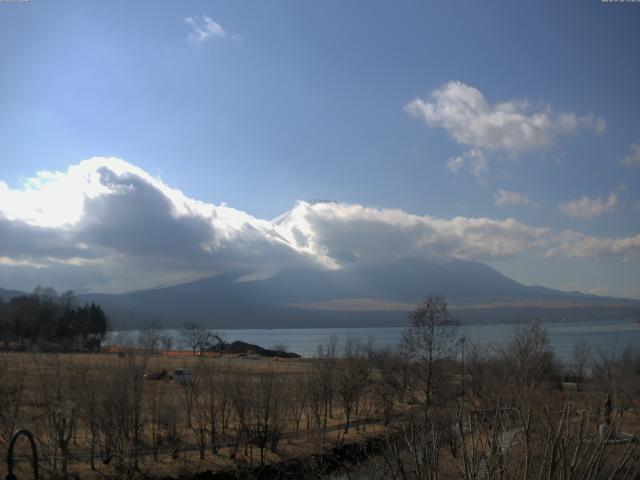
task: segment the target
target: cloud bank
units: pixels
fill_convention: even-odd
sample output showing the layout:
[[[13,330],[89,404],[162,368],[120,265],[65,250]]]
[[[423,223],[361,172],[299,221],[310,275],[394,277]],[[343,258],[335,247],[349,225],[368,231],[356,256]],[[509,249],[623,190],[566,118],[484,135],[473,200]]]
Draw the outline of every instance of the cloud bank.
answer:
[[[569,230],[561,233],[556,240],[556,245],[546,251],[545,255],[550,257],[562,255],[568,257],[592,257],[619,256],[626,258],[640,255],[640,234],[633,236],[620,238],[591,236],[578,232]]]
[[[504,258],[530,252],[546,255],[581,256],[640,255],[640,235],[626,238],[594,238],[574,231],[556,233],[549,228],[531,226],[512,218],[503,219],[456,217],[447,219],[411,214],[401,210],[377,208],[334,202],[297,202],[291,210],[272,220],[260,219],[225,205],[213,205],[190,198],[139,168],[120,159],[96,157],[71,166],[64,172],[39,172],[17,189],[0,182],[0,285],[23,288],[39,282],[66,288],[86,288],[93,291],[114,292],[181,282],[222,273],[237,273],[239,281],[256,281],[288,268],[339,269],[357,263],[384,262],[402,258],[422,258],[439,262],[451,259],[484,260]],[[504,201],[515,202],[514,192],[505,192]]]

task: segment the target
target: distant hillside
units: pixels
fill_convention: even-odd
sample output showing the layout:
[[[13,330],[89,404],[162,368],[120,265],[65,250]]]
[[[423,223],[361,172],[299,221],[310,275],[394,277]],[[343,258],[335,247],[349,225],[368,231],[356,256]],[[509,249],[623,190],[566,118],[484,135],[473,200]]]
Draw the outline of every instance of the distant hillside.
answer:
[[[185,321],[197,321],[214,328],[260,328],[404,325],[410,310],[424,297],[433,293],[445,295],[457,317],[468,322],[501,321],[524,321],[539,317],[544,320],[634,317],[640,301],[603,297],[575,292],[564,292],[537,286],[525,286],[478,262],[458,261],[438,264],[417,260],[405,260],[390,264],[332,270],[287,270],[265,280],[242,282],[237,280],[250,272],[227,274],[189,283],[116,295],[98,294],[85,294],[77,296],[81,302],[94,301],[104,307],[116,327],[134,328],[149,320],[157,319],[169,326],[179,326]]]
[[[151,320],[159,320],[166,326],[180,327],[185,321],[196,321],[213,328],[258,328],[394,326],[406,324],[408,314],[420,300],[431,294],[446,295],[454,315],[465,322],[500,322],[525,321],[537,318],[547,321],[618,318],[636,318],[640,301],[590,295],[577,292],[563,292],[539,286],[525,286],[478,262],[461,261],[430,263],[423,260],[402,260],[394,263],[382,263],[372,266],[354,266],[332,271],[301,269],[283,271],[267,279],[254,281],[239,281],[254,272],[238,272],[183,284],[120,294],[78,294],[78,300],[81,304],[93,301],[102,306],[116,328],[136,328]],[[25,292],[0,289],[0,298],[6,301]]]
[[[11,298],[24,295],[27,293],[15,290],[8,290],[0,288],[0,299],[1,299],[6,302],[10,300]]]

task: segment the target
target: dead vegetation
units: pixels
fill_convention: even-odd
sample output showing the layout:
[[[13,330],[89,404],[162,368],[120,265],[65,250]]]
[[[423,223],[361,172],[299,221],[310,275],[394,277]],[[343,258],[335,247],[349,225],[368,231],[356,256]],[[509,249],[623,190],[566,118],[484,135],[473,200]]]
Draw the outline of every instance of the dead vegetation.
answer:
[[[483,348],[467,345],[464,357],[457,352],[466,347],[445,315],[446,303],[425,303],[405,342],[397,348],[379,351],[353,338],[340,345],[334,339],[322,347],[313,359],[281,360],[207,356],[172,356],[154,347],[99,354],[0,353],[0,445],[5,447],[11,433],[18,427],[27,427],[36,435],[42,476],[53,478],[178,478],[202,472],[243,472],[251,478],[315,478],[339,469],[346,475],[360,478],[435,479],[595,479],[638,478],[640,463],[634,434],[640,425],[640,412],[636,406],[640,373],[640,351],[631,347],[619,355],[600,355],[595,361],[592,379],[584,379],[585,349],[578,351],[578,365],[561,366],[556,362],[543,329],[535,323],[518,331],[506,344]],[[17,449],[20,468],[28,473],[27,450]],[[188,369],[189,375],[180,381],[169,377],[178,369]],[[144,374],[164,371],[168,374],[152,376]]]

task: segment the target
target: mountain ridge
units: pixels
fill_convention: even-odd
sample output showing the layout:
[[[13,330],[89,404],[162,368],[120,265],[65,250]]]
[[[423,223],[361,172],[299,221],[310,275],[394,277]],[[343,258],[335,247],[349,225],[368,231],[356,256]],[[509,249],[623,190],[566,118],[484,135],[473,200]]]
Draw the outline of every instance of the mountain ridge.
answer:
[[[216,328],[277,328],[343,326],[389,326],[406,324],[407,315],[426,295],[439,294],[446,296],[453,313],[463,321],[472,322],[495,321],[523,321],[538,318],[545,320],[580,319],[608,316],[619,318],[632,316],[640,304],[638,300],[599,296],[578,292],[564,292],[537,285],[527,286],[513,280],[485,264],[461,260],[437,263],[416,259],[399,259],[398,261],[364,265],[353,264],[338,270],[305,269],[301,268],[284,270],[261,280],[237,281],[256,272],[238,271],[180,284],[116,294],[82,293],[77,295],[79,302],[95,302],[103,306],[116,328],[135,328],[151,320],[158,320],[167,326],[179,326],[186,321],[194,321]]]

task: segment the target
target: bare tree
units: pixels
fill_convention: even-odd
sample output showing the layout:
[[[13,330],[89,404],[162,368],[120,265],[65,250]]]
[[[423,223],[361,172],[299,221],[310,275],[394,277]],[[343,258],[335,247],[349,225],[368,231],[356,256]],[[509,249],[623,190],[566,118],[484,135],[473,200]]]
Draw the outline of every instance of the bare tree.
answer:
[[[305,375],[291,372],[291,379],[288,384],[287,389],[289,393],[288,398],[288,407],[287,407],[289,418],[293,424],[296,432],[300,431],[300,423],[303,415],[308,406],[308,400]]]
[[[441,382],[434,382],[442,373],[441,365],[443,361],[456,357],[456,346],[455,342],[458,323],[449,312],[446,299],[441,296],[430,296],[421,303],[417,307],[409,316],[410,326],[405,332],[403,338],[412,357],[417,363],[419,370],[419,384],[423,391],[423,402],[427,413],[432,402],[434,386]]]
[[[153,454],[155,460],[160,452],[164,451],[169,451],[173,454],[175,454],[177,447],[181,442],[178,432],[178,417],[176,414],[175,399],[165,393],[167,386],[162,384],[162,382],[149,382],[152,384],[145,387],[148,389],[145,402],[149,411],[149,421],[151,429],[151,444],[153,448]]]
[[[341,400],[342,407],[345,417],[345,423],[344,434],[348,433],[353,412],[357,414],[359,405],[360,398],[364,393],[370,379],[372,364],[368,357],[368,350],[362,345],[358,339],[351,337],[346,340],[343,357],[338,363],[336,390]]]
[[[271,370],[260,375],[254,385],[250,406],[250,433],[251,443],[258,447],[260,455],[260,463],[264,465],[266,449],[268,449],[275,453],[283,431],[286,411],[285,394],[285,385],[281,376]]]
[[[76,395],[79,391],[69,382],[75,377],[74,372],[69,370],[69,365],[62,366],[59,354],[47,358],[44,362],[34,359],[38,367],[40,394],[42,405],[40,420],[44,431],[48,439],[47,443],[51,452],[50,458],[51,466],[54,475],[58,473],[58,467],[63,477],[68,476],[69,444],[75,429],[78,415],[78,399]],[[58,457],[62,462],[58,466]]]
[[[81,372],[80,395],[81,400],[80,405],[80,419],[89,431],[90,466],[93,471],[96,471],[95,461],[96,449],[98,441],[99,431],[98,406],[99,387],[98,382],[90,376],[89,371],[85,369]]]
[[[439,422],[413,419],[399,425],[387,438],[387,444],[381,453],[387,467],[381,478],[424,480],[434,480],[442,478],[458,478],[463,480],[494,479],[520,479],[524,480],[555,479],[563,480],[635,478],[639,466],[638,445],[633,436],[626,436],[626,445],[620,445],[612,433],[620,428],[613,427],[598,437],[596,421],[594,416],[573,410],[567,405],[558,405],[553,408],[540,405],[533,410],[516,402],[509,407],[499,403],[491,409],[480,411],[466,411],[462,404]],[[456,455],[445,457],[442,447],[445,443],[446,429],[442,425],[453,425],[459,451]]]
[[[116,346],[120,349],[133,349],[136,343],[136,339],[130,331],[120,330],[111,334],[111,343]]]
[[[601,390],[610,394],[615,405],[624,409],[632,408],[636,415],[640,416],[638,408],[640,404],[640,348],[630,343],[619,354],[602,352],[598,352],[600,356],[593,362],[593,378]]]
[[[211,338],[211,333],[199,324],[192,322],[185,322],[183,328],[180,332],[182,344],[187,347],[192,349],[193,355],[195,356],[197,352],[207,347]]]
[[[251,386],[248,386],[246,381],[235,378],[228,383],[230,391],[230,399],[233,410],[233,426],[235,430],[235,435],[233,444],[231,448],[230,458],[234,459],[239,449],[242,444],[245,450],[245,455],[247,455],[250,442],[250,436],[251,426],[250,422],[251,408],[250,399],[251,395],[250,390]]]
[[[160,338],[160,343],[162,347],[166,354],[167,354],[171,351],[173,344],[173,337],[170,335],[162,335]]]
[[[487,404],[494,405],[498,402],[500,396],[504,395],[504,386],[509,382],[511,367],[507,364],[502,357],[497,355],[496,350],[490,346],[483,346],[475,344],[471,344],[467,350],[466,365],[467,372],[469,373],[472,398],[481,400]]]
[[[215,420],[211,423],[211,412],[212,408],[211,401],[211,394],[215,395],[214,384],[215,375],[212,375],[211,370],[205,367],[204,362],[201,361],[196,373],[195,381],[191,382],[192,390],[192,397],[189,416],[192,416],[191,427],[196,439],[196,443],[200,459],[204,460],[207,443],[207,438],[209,431],[208,427],[211,425],[215,426]],[[214,395],[213,400],[216,400]]]
[[[312,425],[323,433],[326,428],[326,388],[322,381],[323,379],[320,369],[310,369],[304,372],[304,381],[305,395],[307,399],[307,407],[304,411],[306,422],[307,437],[309,436]]]
[[[325,345],[319,345],[315,362],[312,364],[317,371],[317,380],[319,383],[321,398],[323,403],[322,420],[322,429],[326,429],[328,418],[332,418],[333,410],[333,403],[335,384],[337,360],[338,356],[337,347],[337,337],[331,336]]]
[[[395,434],[387,437],[387,444],[382,455],[387,467],[385,477],[395,480],[436,480],[440,478],[440,463],[439,434],[437,428],[431,423],[411,422],[400,426]]]
[[[182,393],[181,397],[185,415],[185,426],[189,431],[192,427],[192,417],[195,403],[199,394],[199,384],[198,386],[199,379],[197,375],[189,381],[181,382],[180,385]]]
[[[571,369],[571,373],[577,381],[581,381],[584,379],[585,367],[589,359],[591,352],[591,346],[586,339],[582,338],[573,346],[573,355]]]
[[[128,432],[128,420],[129,395],[125,380],[119,373],[119,365],[111,364],[109,369],[102,377],[93,392],[96,396],[96,403],[95,408],[96,414],[95,419],[97,423],[100,454],[103,464],[109,464],[118,451],[125,451],[118,447],[123,444],[125,436],[123,432]]]
[[[504,347],[499,349],[507,368],[511,369],[511,377],[516,381],[515,385],[519,392],[523,389],[530,390],[536,387],[543,380],[557,374],[557,370],[553,350],[549,341],[547,332],[537,320],[528,325],[517,329],[512,338]]]
[[[155,353],[160,344],[162,336],[162,330],[163,328],[161,324],[158,320],[153,320],[144,324],[138,335],[138,345],[146,351],[151,354]]]
[[[131,472],[137,470],[142,451],[144,428],[145,383],[143,379],[148,361],[148,356],[138,354],[134,352],[129,352],[120,363],[119,368],[123,382],[119,385],[122,390],[122,394],[128,404],[118,406],[121,416],[117,422],[122,422],[121,429],[121,437],[123,450],[120,458],[122,467]]]
[[[224,383],[224,376],[219,374],[217,370],[201,363],[200,367],[199,376],[202,391],[198,398],[196,406],[196,415],[202,428],[200,456],[204,456],[204,449],[205,431],[208,432],[210,449],[212,454],[218,454],[218,437],[221,423],[221,418],[224,414],[225,407],[221,399],[226,396],[226,386]]]
[[[23,402],[25,391],[24,372],[24,368],[17,368],[12,371],[8,370],[8,359],[3,358],[2,364],[4,368],[0,368],[0,444],[4,444],[11,436],[15,430],[18,423],[22,417],[23,407]]]
[[[389,425],[394,411],[395,404],[404,400],[404,394],[408,384],[405,380],[405,373],[407,370],[406,360],[397,349],[385,348],[385,349],[375,352],[372,358],[373,365],[376,369],[377,377],[373,385],[373,393],[375,397],[378,410],[381,412],[385,425]]]

